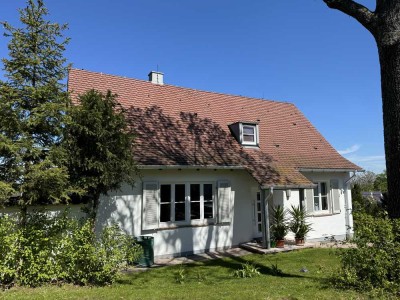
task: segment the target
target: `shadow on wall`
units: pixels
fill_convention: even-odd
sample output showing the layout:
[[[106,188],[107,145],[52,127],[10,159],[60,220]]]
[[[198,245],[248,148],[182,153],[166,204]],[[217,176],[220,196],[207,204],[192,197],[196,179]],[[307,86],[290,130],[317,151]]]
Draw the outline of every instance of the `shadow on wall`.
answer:
[[[110,192],[108,196],[102,196],[98,213],[98,219],[96,225],[96,230],[99,230],[112,222],[116,222],[126,233],[135,236],[140,235],[140,221],[141,217],[140,208],[140,204],[141,198],[133,192],[121,191],[123,192]]]
[[[177,118],[166,115],[160,107],[154,106],[144,109],[132,107],[127,111],[127,117],[136,136],[135,145],[136,161],[141,165],[184,165],[215,166],[244,166],[259,183],[277,184],[289,180],[280,175],[271,156],[259,151],[249,151],[241,147],[231,134],[209,118],[201,118],[195,113],[181,112]]]

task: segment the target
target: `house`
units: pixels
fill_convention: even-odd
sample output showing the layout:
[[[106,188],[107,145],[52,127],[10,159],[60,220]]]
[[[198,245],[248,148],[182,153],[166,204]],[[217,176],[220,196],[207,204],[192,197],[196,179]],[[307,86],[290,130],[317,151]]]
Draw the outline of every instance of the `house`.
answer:
[[[135,236],[150,235],[154,237],[154,256],[174,256],[232,247],[263,236],[266,247],[269,241],[268,208],[278,205],[286,207],[302,205],[311,215],[313,231],[307,236],[307,240],[319,240],[330,235],[341,240],[352,234],[351,197],[349,182],[352,174],[361,169],[340,155],[293,104],[204,91],[164,84],[163,74],[159,72],[150,72],[148,81],[133,79],[76,69],[70,69],[68,87],[73,99],[91,88],[104,92],[109,90],[118,95],[118,100],[127,110],[127,117],[136,134],[134,156],[141,170],[141,176],[134,187],[124,186],[121,191],[113,191],[101,198],[98,227],[113,220],[118,222],[125,231]]]

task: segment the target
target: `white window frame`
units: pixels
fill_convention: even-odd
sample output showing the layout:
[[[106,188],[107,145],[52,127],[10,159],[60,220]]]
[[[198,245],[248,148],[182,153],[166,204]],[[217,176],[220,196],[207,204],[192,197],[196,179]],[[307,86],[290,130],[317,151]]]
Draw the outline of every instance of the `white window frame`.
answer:
[[[262,215],[261,208],[261,191],[259,191],[256,193],[255,206],[254,212],[255,216],[255,232],[259,237],[262,233],[262,218],[261,213]]]
[[[258,146],[259,142],[258,125],[259,124],[244,123],[240,123],[240,136],[241,144],[244,145],[254,146]],[[254,141],[252,142],[248,141],[244,141],[244,127],[248,126],[246,127],[252,127],[254,130]]]
[[[160,190],[163,185],[171,185],[171,194],[170,217],[170,221],[162,222],[161,219],[161,205],[163,205],[161,201],[161,192],[160,195],[160,202],[159,228],[166,228],[182,226],[188,226],[203,225],[214,224],[216,220],[216,207],[215,182],[200,182],[197,181],[193,182],[160,182]],[[181,184],[185,184],[185,220],[175,221],[175,186]],[[193,184],[200,184],[200,219],[191,219],[191,210],[190,187]],[[204,203],[212,200],[204,200],[204,185],[211,184],[212,188],[212,197],[213,217],[204,219]]]
[[[326,214],[331,212],[331,207],[330,186],[328,181],[314,181],[314,185],[315,183],[317,185],[318,195],[315,195],[314,192],[315,189],[313,189],[313,210],[314,214]],[[327,209],[322,209],[322,197],[324,196],[326,197]],[[325,184],[326,194],[322,195],[321,192],[321,184]],[[317,211],[315,208],[315,201],[316,197],[318,197],[319,203],[319,208]]]

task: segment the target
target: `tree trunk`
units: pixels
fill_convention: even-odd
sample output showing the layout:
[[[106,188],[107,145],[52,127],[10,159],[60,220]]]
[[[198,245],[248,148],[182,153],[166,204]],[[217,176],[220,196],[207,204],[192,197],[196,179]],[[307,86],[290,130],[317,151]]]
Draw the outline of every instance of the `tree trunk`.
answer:
[[[323,0],[330,8],[339,10],[360,22],[367,30],[371,32],[375,39],[378,47],[381,71],[381,79],[384,135],[388,188],[388,213],[391,218],[400,218],[400,1],[396,0],[376,0],[376,8],[374,12],[371,11],[366,7],[352,0]]]
[[[89,203],[89,214],[88,216],[90,220],[92,228],[92,231],[95,232],[95,228],[97,216],[98,209],[99,205],[100,193],[95,193],[93,196],[93,197]]]
[[[380,45],[378,41],[378,47],[381,71],[382,100],[385,149],[386,162],[388,185],[388,213],[391,218],[400,218],[400,46],[398,42],[393,45]]]

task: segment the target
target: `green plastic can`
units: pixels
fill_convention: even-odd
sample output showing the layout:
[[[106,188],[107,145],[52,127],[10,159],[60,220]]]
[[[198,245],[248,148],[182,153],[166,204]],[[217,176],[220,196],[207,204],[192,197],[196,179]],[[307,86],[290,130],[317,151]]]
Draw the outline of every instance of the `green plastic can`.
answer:
[[[154,237],[150,236],[140,236],[136,238],[137,243],[142,247],[143,251],[142,255],[136,263],[140,266],[149,267],[153,265],[154,263]]]

